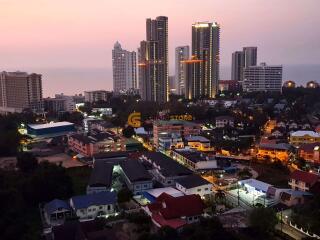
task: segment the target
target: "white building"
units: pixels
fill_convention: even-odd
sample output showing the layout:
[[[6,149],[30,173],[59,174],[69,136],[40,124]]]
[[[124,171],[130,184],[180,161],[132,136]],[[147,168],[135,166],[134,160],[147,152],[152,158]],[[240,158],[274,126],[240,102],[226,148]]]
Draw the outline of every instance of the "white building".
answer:
[[[201,196],[203,198],[212,194],[212,189],[213,185],[209,182],[198,175],[192,175],[182,178],[176,180],[176,188],[182,192],[186,195],[197,194]]]
[[[117,196],[115,192],[100,192],[95,194],[76,196],[71,198],[70,201],[70,205],[74,211],[77,217],[81,219],[94,219],[98,216],[106,216],[114,214],[116,211],[115,207],[117,203]]]
[[[136,89],[138,88],[137,83],[137,78],[136,65],[137,67],[136,58],[136,52],[132,51],[132,52],[122,49],[120,43],[116,42],[112,51],[113,76],[113,88],[115,93],[119,93],[123,92],[124,93],[131,89]]]
[[[106,101],[108,100],[108,96],[110,92],[109,92],[105,90],[97,90],[93,91],[86,91],[84,92],[85,98],[85,102],[89,102],[91,103],[101,101]]]
[[[243,77],[243,84],[242,84],[244,92],[254,92],[259,91],[263,92],[267,91],[276,92],[281,92],[282,86],[282,66],[280,65],[269,66],[265,63],[261,63],[260,65],[256,66],[249,66],[244,68]]]
[[[185,81],[184,77],[185,73],[184,63],[182,61],[188,60],[189,58],[189,46],[180,46],[175,48],[175,76],[176,92],[177,94],[182,95],[185,93]]]

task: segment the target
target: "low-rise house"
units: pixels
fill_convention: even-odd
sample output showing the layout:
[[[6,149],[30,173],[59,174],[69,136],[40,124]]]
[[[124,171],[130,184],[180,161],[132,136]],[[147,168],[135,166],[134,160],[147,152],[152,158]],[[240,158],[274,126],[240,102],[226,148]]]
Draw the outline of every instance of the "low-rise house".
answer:
[[[285,129],[283,128],[274,128],[271,132],[271,136],[272,136],[276,138],[283,138],[285,135]]]
[[[74,211],[76,215],[77,216],[81,219],[93,219],[97,218],[95,217],[112,215],[116,212],[117,196],[116,192],[112,192],[108,191],[110,192],[101,192],[93,194],[85,195],[75,196],[70,199],[70,205]]]
[[[213,149],[211,146],[210,141],[210,140],[202,136],[190,136],[185,138],[186,144],[188,146],[192,149],[196,149],[196,150],[205,152],[214,150]]]
[[[270,158],[268,159],[273,160],[288,161],[289,159],[290,152],[291,148],[291,145],[283,143],[275,144],[261,143],[258,148],[257,158],[260,159],[265,159]]]
[[[298,190],[302,191],[309,192],[314,185],[320,180],[320,176],[316,174],[299,170],[296,170],[291,174],[290,179],[288,184],[290,185],[293,190]]]
[[[311,143],[320,142],[320,134],[313,131],[306,131],[301,130],[294,132],[290,134],[290,144],[297,146],[301,145],[302,144]]]
[[[303,191],[298,191],[290,189],[291,190],[288,190],[281,192],[280,197],[280,203],[284,204],[289,207],[293,207],[292,206],[304,204],[312,194],[307,193]]]
[[[66,219],[72,216],[72,209],[68,203],[62,200],[56,199],[54,199],[44,205],[43,214],[44,212],[44,219],[47,224],[51,226],[55,226],[63,224]]]
[[[227,126],[234,127],[234,118],[230,116],[218,116],[220,117],[216,117],[215,122],[217,128],[223,128]]]
[[[153,222],[157,227],[161,227],[168,226],[174,229],[181,230],[185,226],[192,223],[198,222],[203,213],[205,206],[201,199],[199,195],[186,195],[178,197],[173,197],[165,193],[163,193],[157,198],[155,202],[147,205],[144,209],[151,218]]]
[[[299,147],[298,152],[299,157],[300,157],[307,161],[315,164],[320,164],[320,142],[315,143],[305,144],[304,144]]]
[[[150,171],[149,169],[150,172],[154,177],[156,181],[157,181],[164,186],[175,186],[175,182],[177,178],[178,179],[188,175],[192,174],[192,171],[178,163],[169,157],[159,152],[144,152],[140,158],[142,161],[149,165]]]
[[[203,198],[208,197],[212,194],[212,189],[213,185],[209,182],[200,176],[198,175],[191,175],[186,177],[182,178],[176,180],[176,188],[182,192],[187,195],[196,194],[200,195],[202,199]]]
[[[148,172],[144,166],[137,160],[128,160],[121,163],[120,162],[121,172],[123,177],[125,181],[128,188],[135,194],[137,194],[148,190],[153,188],[153,182],[152,177]]]
[[[207,156],[203,153],[190,149],[184,148],[186,149],[176,149],[171,153],[173,158],[173,159],[182,164],[188,168],[193,171],[210,170],[218,168],[217,161],[212,157]]]
[[[95,161],[93,165],[93,169],[91,173],[88,185],[86,190],[87,194],[92,194],[96,193],[109,191],[111,190],[112,182],[113,164],[108,162],[102,161]]]

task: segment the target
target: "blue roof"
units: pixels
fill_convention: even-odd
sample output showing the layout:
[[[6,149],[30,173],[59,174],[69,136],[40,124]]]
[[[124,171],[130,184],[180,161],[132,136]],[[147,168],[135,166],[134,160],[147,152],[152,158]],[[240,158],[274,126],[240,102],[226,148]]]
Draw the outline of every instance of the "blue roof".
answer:
[[[98,205],[105,205],[112,204],[116,203],[117,199],[117,195],[116,192],[104,191],[105,192],[101,192],[93,194],[77,196],[71,198],[72,201],[75,209],[79,209],[88,208],[89,206]]]
[[[69,204],[65,201],[57,199],[55,199],[45,204],[44,209],[49,215],[53,213],[55,211],[59,209],[62,209],[71,210],[71,208]]]

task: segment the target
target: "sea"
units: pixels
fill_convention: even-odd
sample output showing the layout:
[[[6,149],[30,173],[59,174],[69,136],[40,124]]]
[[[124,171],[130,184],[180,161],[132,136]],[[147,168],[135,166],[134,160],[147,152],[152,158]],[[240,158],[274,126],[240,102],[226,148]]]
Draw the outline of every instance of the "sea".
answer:
[[[87,90],[98,90],[103,89],[108,90],[112,90],[112,69],[107,67],[105,68],[99,67],[101,68],[35,68],[23,69],[23,71],[34,72],[42,74],[43,78],[43,93],[44,97],[53,97],[56,93],[73,94],[77,94],[82,93]],[[320,82],[320,64],[316,64],[312,65],[283,65],[283,81],[292,80],[296,82],[297,86],[304,85],[311,80]],[[220,66],[220,80],[231,80],[231,66]]]

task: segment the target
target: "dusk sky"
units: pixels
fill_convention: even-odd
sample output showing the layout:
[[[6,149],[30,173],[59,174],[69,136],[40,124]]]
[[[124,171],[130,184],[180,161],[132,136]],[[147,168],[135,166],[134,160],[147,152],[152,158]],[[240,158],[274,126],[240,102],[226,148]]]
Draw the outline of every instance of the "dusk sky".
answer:
[[[0,28],[1,32],[0,49],[0,70],[13,69],[26,70],[30,68],[96,68],[106,67],[111,70],[111,52],[114,43],[117,39],[125,49],[136,50],[141,40],[145,39],[145,18],[162,15],[169,16],[169,30],[170,72],[173,73],[174,55],[174,47],[191,43],[191,23],[198,21],[217,21],[221,26],[221,65],[231,65],[231,53],[245,46],[258,46],[258,62],[263,61],[274,64],[320,64],[320,19],[319,12],[320,0],[204,0],[200,1],[186,0],[116,0],[0,0]]]

